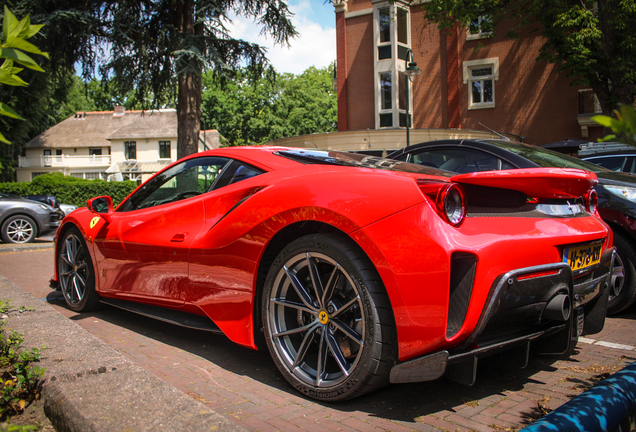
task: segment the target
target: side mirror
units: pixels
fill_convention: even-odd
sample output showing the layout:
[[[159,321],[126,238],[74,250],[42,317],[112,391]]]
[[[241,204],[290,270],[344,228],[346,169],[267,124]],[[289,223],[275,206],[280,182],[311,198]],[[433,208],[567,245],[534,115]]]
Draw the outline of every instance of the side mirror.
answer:
[[[90,211],[97,214],[103,218],[106,222],[110,223],[112,219],[113,209],[113,205],[111,196],[100,196],[87,200],[87,206]]]

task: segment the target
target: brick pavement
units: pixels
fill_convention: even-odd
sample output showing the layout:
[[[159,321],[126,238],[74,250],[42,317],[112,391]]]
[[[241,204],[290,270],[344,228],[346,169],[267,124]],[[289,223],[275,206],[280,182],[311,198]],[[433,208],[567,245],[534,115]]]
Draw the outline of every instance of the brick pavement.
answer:
[[[336,404],[317,403],[301,396],[292,389],[280,375],[266,352],[258,352],[237,346],[223,337],[194,330],[181,328],[109,307],[91,314],[76,314],[65,308],[59,294],[48,289],[47,282],[52,273],[53,259],[52,250],[5,253],[0,252],[0,273],[22,288],[54,305],[58,311],[121,352],[132,361],[233,421],[249,430],[270,431],[439,431],[514,431],[561,405],[599,380],[636,360],[635,340],[636,310],[608,319],[605,330],[599,334],[582,339],[577,348],[577,353],[568,360],[551,357],[533,357],[528,368],[521,370],[505,369],[493,359],[481,362],[476,386],[466,387],[444,379],[428,383],[394,385],[352,401]]]

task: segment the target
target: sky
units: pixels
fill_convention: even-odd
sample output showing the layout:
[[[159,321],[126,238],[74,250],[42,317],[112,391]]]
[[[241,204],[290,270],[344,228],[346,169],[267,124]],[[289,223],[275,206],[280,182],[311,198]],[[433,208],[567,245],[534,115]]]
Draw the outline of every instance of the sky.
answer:
[[[296,74],[300,74],[310,66],[325,67],[336,59],[335,14],[333,5],[329,3],[325,4],[323,0],[289,0],[288,5],[294,16],[290,17],[300,36],[290,41],[291,47],[274,46],[272,39],[259,35],[261,29],[251,20],[240,17],[232,17],[232,23],[227,25],[233,37],[256,43],[267,48],[267,57],[278,73],[288,72]]]

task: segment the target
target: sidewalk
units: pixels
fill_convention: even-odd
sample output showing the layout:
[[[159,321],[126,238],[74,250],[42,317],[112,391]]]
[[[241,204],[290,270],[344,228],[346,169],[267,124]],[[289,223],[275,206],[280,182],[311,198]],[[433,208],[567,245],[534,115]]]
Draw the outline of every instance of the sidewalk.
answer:
[[[13,312],[9,313],[4,327],[24,334],[24,346],[30,348],[46,346],[39,366],[46,369],[42,396],[47,415],[57,430],[76,431],[240,431],[244,430],[128,360],[116,350],[101,341],[56,311],[52,307],[20,289],[0,274],[0,297],[3,301],[10,300],[13,307],[34,308],[23,313]]]

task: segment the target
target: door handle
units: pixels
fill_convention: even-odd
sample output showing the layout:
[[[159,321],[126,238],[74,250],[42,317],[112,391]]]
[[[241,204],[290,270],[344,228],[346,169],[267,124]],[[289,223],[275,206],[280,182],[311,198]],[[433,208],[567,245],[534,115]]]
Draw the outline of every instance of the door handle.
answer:
[[[183,242],[185,239],[187,233],[178,233],[180,234],[176,234],[172,237],[171,242]]]

